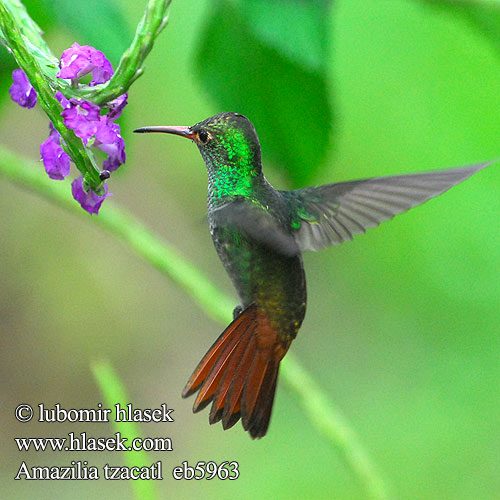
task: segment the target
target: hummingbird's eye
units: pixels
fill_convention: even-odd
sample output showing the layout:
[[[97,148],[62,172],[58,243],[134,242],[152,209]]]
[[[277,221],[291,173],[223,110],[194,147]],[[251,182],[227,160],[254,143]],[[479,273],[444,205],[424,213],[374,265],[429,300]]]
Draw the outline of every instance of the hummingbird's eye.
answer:
[[[211,138],[210,134],[205,130],[204,131],[203,129],[198,132],[198,139],[201,144],[205,145]]]

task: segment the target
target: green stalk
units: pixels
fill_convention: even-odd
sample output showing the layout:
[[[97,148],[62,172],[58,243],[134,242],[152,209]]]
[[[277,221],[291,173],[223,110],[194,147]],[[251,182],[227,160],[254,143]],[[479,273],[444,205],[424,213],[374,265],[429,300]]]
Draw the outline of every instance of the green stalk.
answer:
[[[120,240],[160,271],[183,288],[186,292],[203,311],[212,318],[218,320],[225,326],[232,318],[231,312],[235,301],[223,293],[199,270],[185,259],[171,246],[162,241],[139,222],[123,210],[112,205],[109,201],[106,205],[92,221]],[[282,363],[281,376],[295,395],[311,423],[316,429],[332,446],[338,450],[345,463],[365,489],[365,497],[374,500],[386,500],[390,498],[383,480],[355,433],[346,420],[330,401],[325,393],[290,352]],[[64,186],[47,178],[41,169],[34,168],[33,163],[24,159],[0,146],[0,174],[13,183],[41,195],[61,207],[72,212],[81,217],[83,213],[71,198]]]
[[[42,31],[29,15],[20,0],[3,0],[2,2],[10,12],[16,23],[20,28],[23,34],[25,43],[27,44],[29,50],[34,54],[43,70],[44,75],[51,80],[55,80],[58,67],[58,59],[52,53],[42,36]]]
[[[131,401],[123,384],[109,363],[105,361],[92,362],[91,369],[94,377],[102,392],[106,408],[113,409],[115,404],[119,404],[123,408]],[[144,480],[140,479],[130,481],[135,495],[138,500],[154,500],[158,498],[155,488],[153,480]],[[147,453],[144,450],[124,452],[125,460],[129,468],[134,467],[149,467],[152,463]],[[113,426],[116,432],[120,432],[121,436],[128,438],[127,445],[130,445],[131,441],[140,435],[139,426],[134,422],[116,422],[113,417]],[[109,464],[115,467],[116,464]]]
[[[100,171],[80,138],[77,137],[73,131],[66,128],[61,115],[62,107],[55,97],[55,93],[59,89],[54,85],[54,81],[46,76],[29,42],[29,36],[24,34],[24,28],[27,24],[26,18],[18,23],[10,10],[5,6],[10,4],[10,2],[0,2],[0,29],[3,38],[19,66],[25,73],[38,95],[38,101],[56,129],[60,134],[66,146],[66,150],[78,169],[82,174],[90,188],[97,192],[102,192],[102,182],[99,177]],[[34,36],[30,28],[26,30]],[[19,9],[14,12],[19,13]]]
[[[156,39],[166,25],[167,21],[167,10],[172,0],[150,0],[146,9],[143,17],[139,24],[132,42],[130,46],[124,53],[116,71],[110,80],[104,84],[92,88],[88,88],[81,91],[80,95],[86,99],[95,103],[101,105],[114,99],[125,93],[136,79],[144,73],[144,61],[152,48]]]
[[[130,46],[123,54],[116,72],[106,84],[90,87],[83,85],[76,89],[70,87],[67,81],[56,78],[58,62],[43,39],[39,28],[31,18],[19,0],[5,0],[0,3],[0,37],[12,53],[18,65],[25,73],[38,95],[38,101],[45,112],[64,141],[66,151],[84,177],[87,185],[98,194],[103,194],[103,183],[99,177],[100,171],[88,149],[72,130],[68,130],[64,125],[61,115],[62,107],[54,96],[59,89],[67,98],[85,99],[101,106],[124,94],[135,80],[144,73],[144,63],[157,37],[165,26],[167,21],[167,10],[172,0],[150,0]]]

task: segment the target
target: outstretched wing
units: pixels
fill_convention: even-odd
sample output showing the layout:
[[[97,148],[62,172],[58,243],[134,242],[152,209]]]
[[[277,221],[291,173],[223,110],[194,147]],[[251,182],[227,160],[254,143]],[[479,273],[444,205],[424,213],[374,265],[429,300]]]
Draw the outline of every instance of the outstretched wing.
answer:
[[[353,239],[353,234],[364,233],[367,228],[374,227],[387,220],[444,192],[490,164],[485,163],[476,165],[422,173],[374,178],[330,184],[314,188],[307,188],[281,193],[289,198],[294,218],[295,237],[300,250],[317,250]]]

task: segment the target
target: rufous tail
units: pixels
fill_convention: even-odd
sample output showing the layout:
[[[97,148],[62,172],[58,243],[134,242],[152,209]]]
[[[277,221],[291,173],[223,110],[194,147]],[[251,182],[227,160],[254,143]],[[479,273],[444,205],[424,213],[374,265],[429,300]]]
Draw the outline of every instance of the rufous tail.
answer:
[[[287,351],[290,343],[282,341],[277,330],[273,328],[268,317],[253,303],[243,311],[224,331],[204,356],[190,378],[183,391],[182,397],[187,397],[199,391],[193,406],[193,412],[198,412],[212,402],[209,421],[212,425],[221,419],[224,430],[230,428],[241,418],[243,426],[253,439],[262,437],[266,434],[270,421],[280,362]]]

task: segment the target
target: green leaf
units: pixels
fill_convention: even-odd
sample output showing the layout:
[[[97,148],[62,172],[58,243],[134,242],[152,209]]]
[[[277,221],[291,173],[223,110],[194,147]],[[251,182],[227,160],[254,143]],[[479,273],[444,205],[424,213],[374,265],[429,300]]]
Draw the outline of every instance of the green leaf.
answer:
[[[264,28],[250,28],[244,13],[226,1],[220,1],[212,12],[201,39],[197,56],[197,71],[205,89],[215,100],[221,111],[233,111],[243,113],[253,122],[260,137],[264,158],[268,157],[286,172],[294,185],[300,186],[311,180],[323,163],[328,149],[332,122],[332,115],[326,78],[311,62],[300,64],[299,57],[288,58],[289,52],[281,51],[278,46],[285,47],[290,43],[277,35],[272,46],[255,34]],[[265,4],[252,0],[251,4],[256,8],[265,9]],[[265,16],[261,13],[257,15],[263,20]]]
[[[75,41],[82,45],[90,45],[102,51],[110,61],[115,69],[123,53],[132,39],[133,33],[123,13],[119,3],[115,0],[87,0],[83,2],[73,2],[66,0],[24,0],[23,2],[32,19],[37,23],[44,32],[49,32],[62,27],[69,31]],[[58,58],[61,54],[55,54]]]
[[[55,19],[54,13],[55,11],[52,0],[23,0],[22,2],[30,16],[45,33],[49,32],[60,26],[60,19]]]
[[[493,45],[496,50],[500,53],[500,0],[422,0],[427,4],[432,7],[440,8],[461,17],[475,29],[482,33]]]
[[[43,0],[48,8],[52,9],[57,22],[68,30],[74,35],[75,41],[82,45],[90,45],[102,51],[110,61],[115,69],[123,53],[132,39],[133,34],[117,1],[111,0],[88,0],[71,2],[67,0]]]
[[[328,10],[332,0],[240,0],[239,8],[246,20],[249,27],[260,40],[279,51],[285,56],[298,63],[314,71],[321,71],[324,67],[328,46]]]

